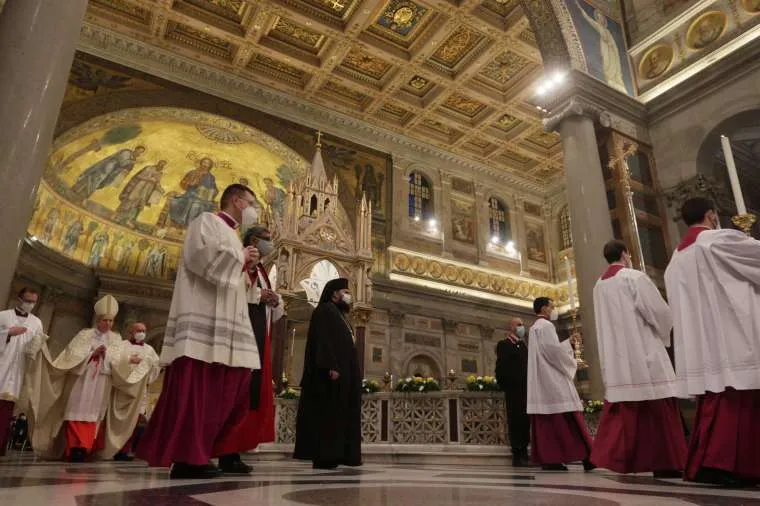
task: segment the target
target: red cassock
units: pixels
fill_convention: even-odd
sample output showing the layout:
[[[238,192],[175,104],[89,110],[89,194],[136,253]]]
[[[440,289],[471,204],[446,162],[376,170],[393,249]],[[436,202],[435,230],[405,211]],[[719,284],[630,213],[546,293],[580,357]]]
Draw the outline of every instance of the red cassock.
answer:
[[[249,410],[247,415],[242,420],[223,435],[221,440],[217,441],[214,447],[215,453],[221,455],[239,452],[253,450],[260,444],[275,441],[275,419],[274,390],[272,382],[271,340],[272,330],[272,321],[267,321],[263,326],[257,325],[257,322],[252,322],[255,328],[266,327],[263,350],[259,350],[261,359],[261,376],[258,408]],[[262,276],[267,286],[271,286],[265,272],[262,269]],[[253,274],[251,277],[254,285],[257,281],[257,277]],[[257,382],[251,382],[252,388]]]
[[[568,463],[582,461],[588,458],[591,452],[592,440],[581,412],[566,412],[551,414],[531,414],[531,435],[532,439],[531,456],[534,463],[543,465]]]
[[[635,473],[661,471],[680,471],[684,469],[687,451],[685,436],[676,398],[627,402],[604,403],[598,432],[595,439],[591,459],[594,465],[620,473]]]
[[[734,473],[739,479],[760,480],[760,438],[758,434],[758,420],[760,420],[760,390],[737,390],[729,388],[719,393],[708,392],[697,397],[697,411],[691,438],[685,476],[685,480],[694,481],[700,468],[712,468]]]

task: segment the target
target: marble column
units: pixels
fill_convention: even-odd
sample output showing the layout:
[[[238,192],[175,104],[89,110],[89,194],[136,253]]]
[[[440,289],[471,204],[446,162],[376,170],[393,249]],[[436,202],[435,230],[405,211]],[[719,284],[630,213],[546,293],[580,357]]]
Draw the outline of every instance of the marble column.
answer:
[[[509,212],[513,212],[515,217],[513,223],[517,225],[513,230],[512,234],[521,258],[520,274],[523,276],[529,276],[528,260],[527,236],[525,220],[525,213],[524,209],[525,203],[524,199],[520,197],[516,197],[514,203],[514,208]]]
[[[613,234],[594,125],[596,118],[605,124],[608,119],[606,113],[586,101],[572,98],[560,113],[545,122],[546,129],[557,128],[561,134],[567,185],[567,194],[572,227],[577,282],[583,326],[584,358],[589,364],[588,373],[592,398],[603,399],[603,387],[594,322],[593,289],[598,278],[608,265],[602,255],[604,244],[613,238]]]
[[[440,186],[434,186],[434,198],[437,199],[440,205],[435,206],[439,212],[437,217],[440,230],[443,232],[442,251],[442,256],[446,258],[453,258],[453,227],[451,217],[451,175],[442,171],[439,174],[440,180]]]
[[[40,180],[52,141],[55,126],[62,102],[82,22],[88,0],[21,0],[6,3],[0,17],[0,90],[0,117],[4,121],[0,138],[0,179],[3,183],[3,197],[0,201],[0,256],[3,260],[0,270],[0,300],[6,299],[36,195],[37,186]]]
[[[356,324],[355,335],[356,342],[355,343],[359,364],[360,377],[364,378],[365,365],[366,359],[365,345],[368,325],[371,318],[372,311],[363,309],[357,311],[355,315],[355,320]]]

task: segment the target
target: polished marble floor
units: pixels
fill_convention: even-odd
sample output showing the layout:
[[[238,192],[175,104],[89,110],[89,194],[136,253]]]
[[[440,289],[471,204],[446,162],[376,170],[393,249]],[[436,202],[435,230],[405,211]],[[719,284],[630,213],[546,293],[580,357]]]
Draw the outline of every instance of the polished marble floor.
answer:
[[[15,456],[0,458],[0,505],[19,506],[55,505],[68,506],[156,506],[202,505],[229,506],[243,505],[272,506],[304,505],[323,506],[411,506],[420,505],[449,506],[534,505],[552,506],[674,505],[685,504],[719,506],[760,505],[760,489],[730,490],[684,483],[678,480],[655,480],[650,475],[622,476],[599,470],[589,473],[576,466],[566,473],[518,470],[509,466],[395,465],[366,464],[363,468],[314,471],[309,464],[292,461],[262,461],[245,459],[255,467],[254,475],[244,478],[220,478],[209,481],[169,481],[167,470],[150,469],[140,462],[122,463],[107,462],[76,464],[36,462],[32,458]]]

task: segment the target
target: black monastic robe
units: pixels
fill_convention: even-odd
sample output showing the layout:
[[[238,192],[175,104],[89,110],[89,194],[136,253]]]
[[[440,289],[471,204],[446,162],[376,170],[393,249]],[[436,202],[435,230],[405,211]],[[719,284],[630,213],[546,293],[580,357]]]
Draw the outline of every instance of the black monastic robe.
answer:
[[[361,380],[357,352],[350,325],[337,305],[331,302],[321,302],[313,312],[308,332],[296,430],[295,458],[328,464],[356,465],[361,463]],[[340,376],[337,380],[330,380],[329,370],[337,371]]]

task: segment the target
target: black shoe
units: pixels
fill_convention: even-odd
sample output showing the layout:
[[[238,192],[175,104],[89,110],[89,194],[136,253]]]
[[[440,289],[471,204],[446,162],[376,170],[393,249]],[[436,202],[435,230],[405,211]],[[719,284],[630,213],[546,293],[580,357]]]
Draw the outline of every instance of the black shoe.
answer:
[[[542,465],[542,470],[547,471],[568,471],[568,468],[563,464],[549,464],[547,465]]]
[[[326,470],[333,470],[337,468],[338,464],[332,462],[320,461],[316,461],[314,462],[313,463],[313,469]]]
[[[203,465],[193,465],[182,463],[174,463],[171,469],[170,475],[170,479],[208,479],[215,478],[221,475],[220,470],[214,466],[209,464]]]
[[[249,475],[253,472],[253,467],[242,462],[242,460],[236,460],[225,462],[223,462],[220,458],[219,469],[223,474],[238,475]]]
[[[653,472],[653,477],[656,479],[681,479],[683,476],[683,472],[676,470],[658,470]]]
[[[85,462],[86,456],[86,450],[83,448],[72,448],[70,455],[69,461],[73,463],[80,463]]]
[[[737,477],[734,473],[719,469],[703,467],[699,469],[694,481],[704,483],[712,484],[727,488],[745,488],[754,486],[755,482]]]
[[[341,462],[341,465],[349,467],[359,467],[363,466],[363,461],[359,460],[357,461],[345,461]]]
[[[513,467],[520,468],[530,468],[537,467],[537,466],[531,463],[529,459],[521,458],[513,458],[512,465]]]
[[[134,460],[134,457],[122,452],[120,452],[115,455],[114,456],[113,460],[116,461],[129,462]]]
[[[584,471],[588,472],[592,471],[597,468],[596,467],[588,458],[583,460],[583,465]]]

